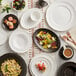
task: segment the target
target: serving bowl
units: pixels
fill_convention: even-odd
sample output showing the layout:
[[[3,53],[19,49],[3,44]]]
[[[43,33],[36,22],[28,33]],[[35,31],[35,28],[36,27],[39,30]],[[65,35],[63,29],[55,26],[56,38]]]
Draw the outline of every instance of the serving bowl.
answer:
[[[37,29],[34,33],[33,36],[33,40],[37,47],[41,49],[42,51],[47,52],[53,52],[57,51],[60,47],[60,41],[58,36],[52,31],[48,29],[44,28],[39,28],[41,29]],[[56,45],[58,47],[54,49],[52,48],[48,48],[46,49],[41,46],[38,41],[36,37],[37,35],[40,31],[48,32],[50,34],[54,37],[55,37],[56,41]]]
[[[9,53],[2,55],[0,58],[0,69],[1,69],[1,65],[4,61],[10,59],[8,60],[13,59],[17,60],[16,61],[17,63],[18,61],[18,63],[21,67],[22,70],[19,76],[26,76],[27,71],[27,67],[26,63],[22,57],[15,53]],[[1,71],[0,72],[3,73]]]

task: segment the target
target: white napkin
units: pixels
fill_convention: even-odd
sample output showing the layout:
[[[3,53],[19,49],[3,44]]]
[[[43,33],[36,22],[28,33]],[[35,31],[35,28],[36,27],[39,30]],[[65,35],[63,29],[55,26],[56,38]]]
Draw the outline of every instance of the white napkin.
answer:
[[[71,35],[75,42],[76,42],[76,26],[71,29],[69,31]]]
[[[70,39],[69,36],[68,37],[67,33],[63,34],[61,34],[61,38],[67,43],[71,46],[76,49],[76,27],[74,27],[68,31],[70,33],[71,37]],[[72,39],[71,40],[71,38],[72,38]]]

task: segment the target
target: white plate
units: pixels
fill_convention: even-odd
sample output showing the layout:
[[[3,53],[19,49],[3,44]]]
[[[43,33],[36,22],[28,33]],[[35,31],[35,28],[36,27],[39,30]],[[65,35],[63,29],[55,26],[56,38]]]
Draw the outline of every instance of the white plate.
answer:
[[[19,53],[23,53],[27,51],[31,48],[32,44],[32,39],[31,35],[28,35],[30,34],[25,31],[19,30],[15,30],[17,31],[14,31],[11,35],[9,39],[9,45],[11,49],[15,52]]]
[[[41,20],[42,18],[42,14],[40,10],[41,9],[35,8],[31,8],[33,9],[30,9],[26,12],[24,13],[22,17],[20,22],[22,27],[26,29],[28,29],[36,27]],[[36,11],[36,9],[39,13],[40,11],[41,17],[39,20],[35,22],[31,20],[30,16],[33,11]]]
[[[54,72],[55,72],[57,67],[53,59],[51,58],[53,57],[49,57],[45,55],[41,54],[42,55],[35,56],[31,61],[29,67],[30,71],[32,75],[33,76],[52,76],[50,75],[54,76]],[[46,65],[46,71],[44,72],[43,73],[38,70],[35,65],[37,63],[41,61],[43,61]]]
[[[47,10],[46,17],[48,23],[50,27],[51,27],[55,30],[60,31],[65,31],[69,29],[74,25],[75,25],[76,16],[75,13],[76,13],[73,7],[71,7],[73,6],[68,3],[64,2],[53,2],[55,3],[51,4]]]
[[[7,31],[5,31],[1,29],[0,30],[0,45],[3,45],[7,40],[8,36],[6,32]]]

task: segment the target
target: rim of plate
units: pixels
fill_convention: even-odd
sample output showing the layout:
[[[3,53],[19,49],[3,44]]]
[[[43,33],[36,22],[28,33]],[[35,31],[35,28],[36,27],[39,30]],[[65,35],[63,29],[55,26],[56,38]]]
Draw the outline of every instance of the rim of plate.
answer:
[[[30,61],[29,68],[30,68],[30,72],[34,76],[35,76],[34,73],[32,72],[31,65],[34,59],[36,59],[36,58],[44,58],[47,59],[49,61],[49,63],[51,63],[51,65],[53,65],[53,62],[54,62],[53,58],[52,57],[45,54],[41,54],[34,57],[33,57],[33,59]],[[53,72],[54,69],[56,71],[57,65],[55,64],[55,66],[56,68],[54,68],[54,66],[52,66],[51,73],[50,73],[51,76],[51,73],[54,74]],[[55,62],[56,63],[56,62]]]
[[[37,23],[41,23],[40,22],[42,18],[42,11],[41,13],[40,9],[36,8],[31,8],[33,9],[30,9],[22,15],[22,17],[20,23],[22,28],[26,29],[30,29],[35,27],[39,24]],[[36,10],[40,12],[41,17],[38,22],[34,23],[36,24],[32,24],[34,25],[30,27],[31,26],[27,26],[26,23],[24,27],[23,21],[25,16],[25,15],[29,14],[30,15],[32,10],[33,11]]]
[[[21,53],[27,52],[31,47],[32,45],[32,40],[31,35],[28,35],[30,34],[26,31],[21,30],[17,30],[15,31],[10,35],[9,40],[9,45],[10,47],[14,52]],[[13,36],[16,36],[20,34],[26,37],[27,37],[28,43],[29,44],[25,47],[25,51],[24,48],[22,50],[18,49],[14,46],[13,45],[12,41],[11,41],[13,38]],[[29,45],[29,46],[28,47],[28,45]]]
[[[50,5],[49,8],[47,9],[47,12],[46,12],[46,20],[47,20],[47,22],[50,27],[53,28],[54,30],[57,30],[57,31],[66,31],[69,30],[75,24],[75,11],[73,7],[71,4],[63,1],[60,1],[60,2],[59,1],[58,2],[57,1]],[[59,24],[57,24],[52,19],[53,14],[51,14],[57,7],[62,7],[68,10],[67,11],[69,12],[71,18],[68,20],[70,23],[66,23],[65,26],[64,25],[61,26]],[[50,16],[48,16],[50,14]],[[49,11],[51,11],[49,12]],[[51,16],[51,17],[50,16]],[[69,26],[69,27],[68,26]]]

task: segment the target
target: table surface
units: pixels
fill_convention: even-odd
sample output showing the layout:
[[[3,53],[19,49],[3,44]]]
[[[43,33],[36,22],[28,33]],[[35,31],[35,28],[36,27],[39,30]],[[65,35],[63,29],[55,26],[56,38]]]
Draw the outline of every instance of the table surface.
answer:
[[[32,46],[27,52],[23,54],[18,54],[23,57],[23,58],[27,64],[28,67],[29,62],[32,58],[33,57],[39,54],[44,53],[42,51],[35,46],[33,42],[32,41]],[[76,53],[75,54],[73,58],[67,61],[61,59],[58,54],[59,54],[59,49],[57,52],[51,53],[45,53],[48,54],[50,56],[52,56],[54,60],[55,60],[57,65],[57,70],[60,66],[61,65],[65,62],[71,61],[76,62],[76,58],[75,60],[76,56]],[[39,28],[45,28],[43,27],[48,28],[49,28],[45,18],[45,14],[48,7],[47,5],[47,7],[40,9],[42,11],[43,15],[42,20],[38,25],[38,26],[32,29],[26,30],[27,31],[30,33],[31,33],[31,36],[35,30]],[[27,8],[22,12],[18,12],[12,11],[9,13],[13,13],[17,15],[19,19],[20,19],[23,13],[27,11],[27,10],[35,7],[35,4],[37,0],[27,0]],[[0,56],[1,56],[6,53],[13,52],[13,50],[12,52],[9,46],[8,41],[7,39],[7,41],[4,45],[0,46]],[[76,10],[76,6],[75,3],[76,5],[76,0],[64,0],[70,2],[74,7]],[[50,6],[51,4],[52,3],[55,1],[63,1],[61,0],[46,0]],[[1,25],[1,19],[4,17],[2,16],[4,16],[8,13],[3,13],[1,14],[0,12],[0,24]],[[7,36],[9,37],[12,32],[10,32],[6,31]],[[61,41],[61,46],[66,44],[60,39]],[[59,36],[60,32],[57,32],[50,28],[52,30],[58,34]],[[26,76],[31,76],[28,71]],[[22,29],[20,26],[20,24],[18,28],[18,29]],[[8,2],[13,0],[6,0],[4,1],[8,1]],[[2,30],[2,27],[0,26],[0,30]],[[56,72],[55,71],[55,76],[56,76]],[[53,76],[52,74],[51,76]],[[74,50],[75,53],[76,51],[75,52]]]

